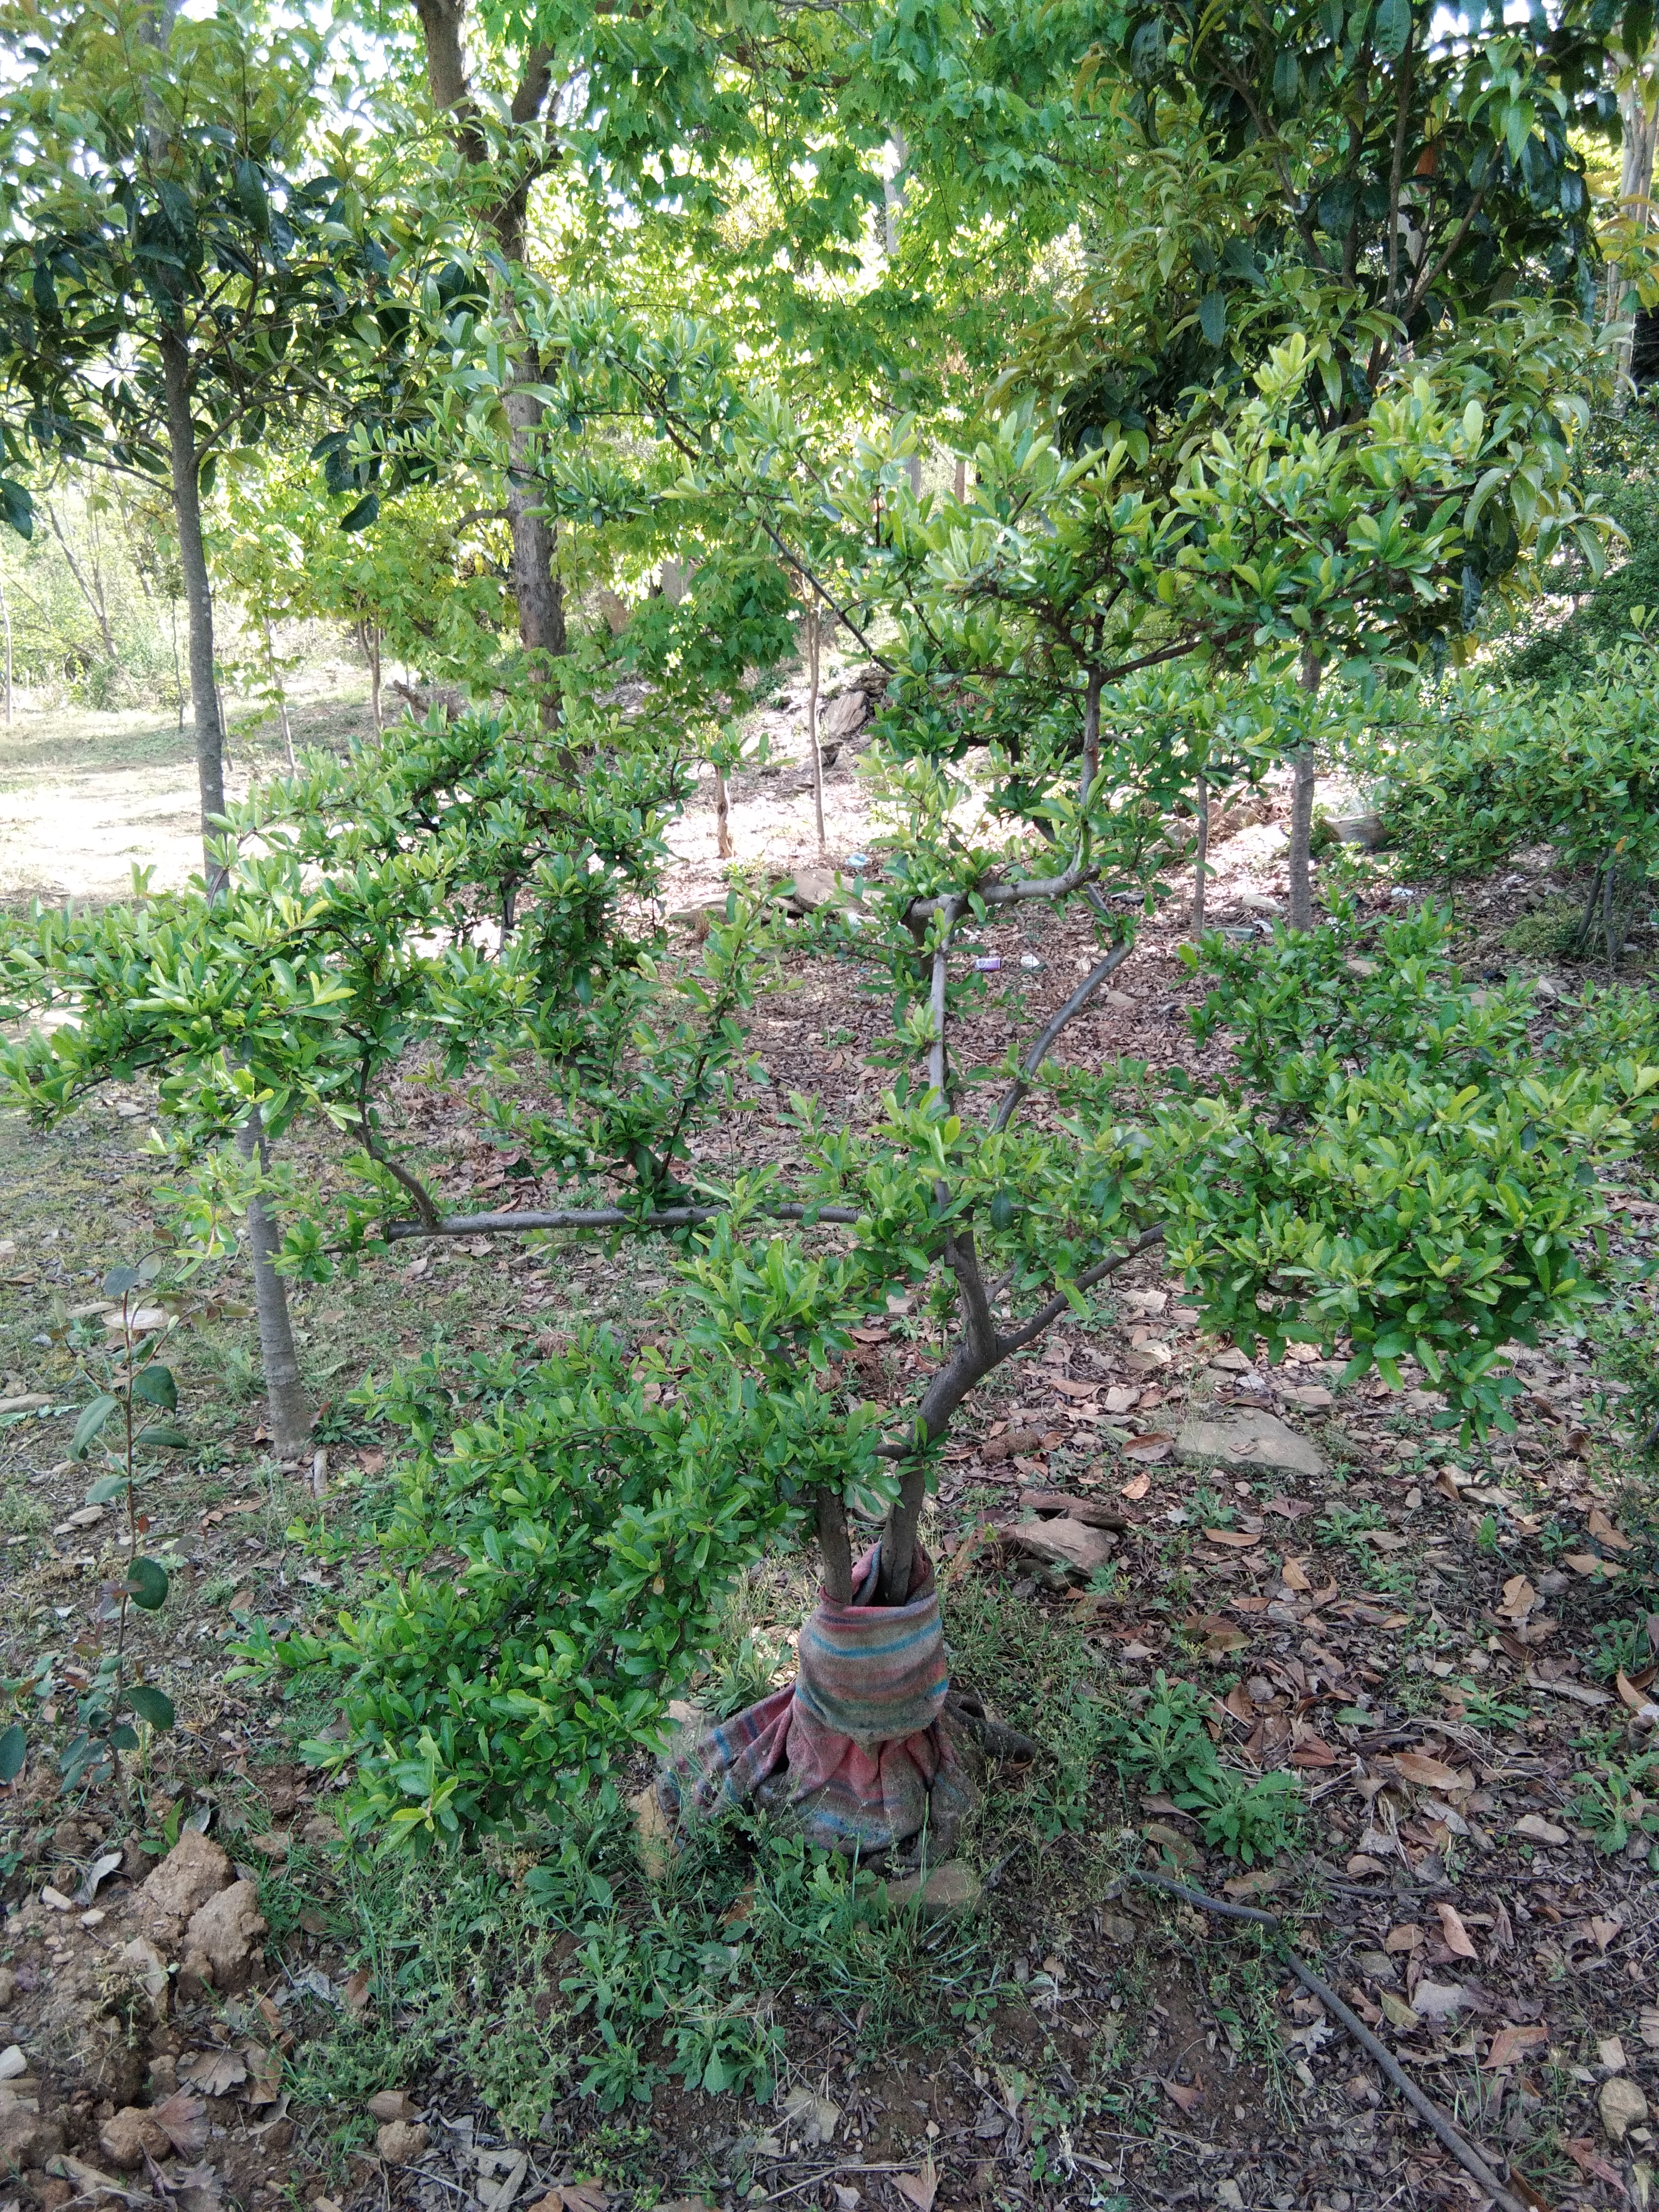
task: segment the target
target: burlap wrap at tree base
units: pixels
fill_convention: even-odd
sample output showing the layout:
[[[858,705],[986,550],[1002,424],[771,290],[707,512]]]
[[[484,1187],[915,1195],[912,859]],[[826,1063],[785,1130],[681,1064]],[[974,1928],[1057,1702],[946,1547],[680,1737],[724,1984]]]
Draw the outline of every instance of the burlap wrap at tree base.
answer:
[[[800,1631],[795,1682],[682,1745],[658,1779],[658,1800],[671,1822],[751,1803],[787,1816],[808,1841],[829,1849],[869,1854],[888,1850],[927,1829],[931,1851],[942,1852],[975,1802],[975,1791],[941,1721],[949,1681],[939,1603],[933,1564],[918,1547],[908,1601],[902,1607],[876,1605],[880,1545],[863,1555],[854,1570],[852,1602],[843,1605],[823,1595]]]

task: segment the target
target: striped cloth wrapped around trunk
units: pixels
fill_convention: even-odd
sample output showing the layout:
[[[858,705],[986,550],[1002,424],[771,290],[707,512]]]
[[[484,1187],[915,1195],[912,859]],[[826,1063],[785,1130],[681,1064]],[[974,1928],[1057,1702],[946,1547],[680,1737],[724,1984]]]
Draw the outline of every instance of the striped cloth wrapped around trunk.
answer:
[[[945,1848],[974,1802],[974,1790],[940,1722],[949,1684],[939,1596],[932,1563],[918,1546],[907,1603],[898,1607],[877,1605],[879,1545],[863,1555],[854,1570],[852,1602],[842,1605],[823,1595],[799,1632],[796,1681],[681,1746],[657,1781],[659,1802],[671,1821],[711,1814],[749,1802],[787,1814],[808,1840],[827,1849],[871,1853],[893,1848],[927,1827],[934,1853]]]

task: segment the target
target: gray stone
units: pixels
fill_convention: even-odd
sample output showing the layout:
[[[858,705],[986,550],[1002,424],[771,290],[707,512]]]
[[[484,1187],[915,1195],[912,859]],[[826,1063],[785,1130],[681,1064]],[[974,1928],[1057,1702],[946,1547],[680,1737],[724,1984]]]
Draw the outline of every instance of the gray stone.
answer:
[[[840,740],[851,737],[862,728],[870,716],[870,701],[862,689],[848,691],[831,700],[821,711],[818,726],[820,742]]]
[[[1326,1473],[1326,1459],[1311,1440],[1288,1427],[1275,1416],[1264,1411],[1241,1410],[1219,1419],[1191,1419],[1182,1428],[1177,1441],[1177,1456],[1185,1461],[1218,1460],[1231,1465],[1261,1466],[1310,1479]]]
[[[890,1910],[905,1911],[920,1895],[920,1917],[928,1920],[957,1917],[974,1908],[982,1896],[982,1885],[977,1874],[964,1861],[951,1860],[931,1871],[924,1886],[919,1875],[884,1885],[884,1895]]]
[[[1111,1534],[1067,1517],[1019,1524],[1007,1530],[1007,1540],[1018,1549],[1050,1565],[1060,1565],[1087,1576],[1108,1564],[1117,1540]]]

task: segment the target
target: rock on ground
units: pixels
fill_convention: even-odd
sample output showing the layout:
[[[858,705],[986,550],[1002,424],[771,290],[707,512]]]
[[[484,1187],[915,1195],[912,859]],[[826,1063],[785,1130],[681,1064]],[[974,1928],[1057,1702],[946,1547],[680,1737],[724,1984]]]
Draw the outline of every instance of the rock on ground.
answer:
[[[1267,1412],[1244,1410],[1218,1419],[1194,1419],[1183,1425],[1177,1440],[1176,1453],[1182,1461],[1218,1460],[1231,1465],[1256,1465],[1309,1478],[1321,1477],[1328,1469],[1324,1456],[1312,1442]]]
[[[216,1894],[228,1887],[234,1880],[231,1862],[223,1850],[202,1834],[186,1829],[171,1851],[150,1874],[138,1892],[139,1917],[149,1932],[165,1946],[175,1945],[195,1915]]]
[[[268,1924],[258,1911],[258,1884],[243,1878],[210,1899],[190,1919],[185,1939],[185,1969],[210,1981],[216,1990],[222,1993],[245,1980]]]
[[[1062,1565],[1087,1576],[1109,1563],[1115,1541],[1110,1534],[1066,1516],[1055,1519],[1018,1524],[1006,1531],[1008,1540],[1020,1550],[1048,1564]]]
[[[130,2106],[101,2124],[98,2138],[104,2156],[123,2171],[134,2171],[143,2164],[145,2152],[156,2160],[169,2155],[173,2148],[168,2134],[149,2111]]]

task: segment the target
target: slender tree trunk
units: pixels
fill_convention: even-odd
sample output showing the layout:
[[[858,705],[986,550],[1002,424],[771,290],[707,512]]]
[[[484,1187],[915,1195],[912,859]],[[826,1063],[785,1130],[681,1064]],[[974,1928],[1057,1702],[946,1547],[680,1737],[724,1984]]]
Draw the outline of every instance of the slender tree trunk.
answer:
[[[188,359],[182,339],[173,331],[163,331],[161,347],[167,402],[173,497],[188,617],[188,652],[204,852],[209,881],[216,890],[224,874],[214,858],[212,822],[224,812],[223,741],[216,685],[212,595],[202,534],[198,467],[188,386]]]
[[[556,530],[543,512],[536,447],[544,407],[527,387],[539,383],[543,367],[532,345],[521,335],[507,339],[514,366],[503,406],[509,428],[509,478],[507,503],[514,544],[514,583],[522,645],[531,658],[532,682],[541,693],[544,720],[556,721],[559,708],[550,665],[567,651],[562,590],[554,569]],[[482,169],[491,156],[471,86],[463,36],[467,0],[415,0],[423,41],[428,88],[435,107],[447,115],[457,145],[468,161]],[[534,168],[508,169],[500,197],[483,214],[505,264],[524,265],[529,192]],[[551,87],[552,49],[533,44],[526,49],[509,110],[514,124],[528,127],[542,114]],[[510,327],[515,319],[510,290],[501,292],[504,323]]]
[[[826,1595],[836,1603],[849,1604],[852,1595],[852,1558],[843,1500],[829,1488],[821,1486],[817,1494],[817,1526],[823,1570],[823,1584]]]
[[[284,1462],[299,1460],[307,1447],[313,1416],[303,1387],[294,1343],[283,1279],[275,1265],[279,1243],[275,1227],[263,1203],[256,1198],[248,1204],[246,1220],[270,1439],[277,1458]],[[268,1150],[257,1107],[237,1135],[238,1148],[246,1160],[258,1157],[262,1170],[268,1162]]]
[[[1656,142],[1659,138],[1659,117],[1648,112],[1639,84],[1632,83],[1620,94],[1622,157],[1620,198],[1621,212],[1638,227],[1645,229],[1652,225],[1651,196]],[[1617,319],[1625,289],[1625,276],[1617,262],[1610,258],[1606,273],[1605,320]],[[1621,410],[1626,398],[1634,334],[1620,346],[1620,366],[1624,374],[1615,403]]]
[[[1316,748],[1311,732],[1293,755],[1294,778],[1288,859],[1289,891],[1289,927],[1304,933],[1313,927],[1310,850],[1316,775]],[[1312,698],[1319,691],[1323,664],[1311,649],[1304,654],[1300,675],[1301,688]]]
[[[285,694],[276,659],[270,623],[261,618],[260,630],[273,686],[276,692],[280,726],[284,744],[288,764],[291,771],[296,769],[297,764]]]
[[[729,798],[724,769],[717,765],[714,769],[715,813],[718,856],[725,860],[732,857],[735,850],[729,827]]]
[[[1210,822],[1209,788],[1206,778],[1200,775],[1196,786],[1197,837],[1195,858],[1195,880],[1192,923],[1193,934],[1195,938],[1202,935],[1205,929],[1207,876],[1207,856]]]
[[[3,619],[4,655],[5,723],[9,728],[13,724],[13,639],[9,603],[3,586],[3,582],[0,580],[0,618]]]
[[[958,455],[955,468],[955,496],[958,503],[965,502],[967,483],[967,464],[965,457]]]
[[[514,546],[514,579],[521,643],[532,659],[532,683],[543,696],[544,719],[550,722],[557,718],[557,701],[549,664],[562,657],[567,650],[567,627],[562,585],[555,572],[556,531],[542,509],[544,495],[538,479],[538,441],[544,411],[542,401],[518,387],[539,382],[542,367],[533,348],[526,344],[514,368],[514,387],[507,395],[505,410],[509,425],[511,470],[507,502]]]
[[[821,625],[816,600],[809,602],[807,618],[807,637],[809,674],[808,730],[817,834],[820,857],[823,855],[826,847],[823,794],[823,762],[818,725],[818,704],[821,668]]]
[[[54,533],[59,543],[72,575],[82,599],[98,627],[106,657],[113,665],[118,662],[118,656],[95,566],[93,579],[100,586],[96,591],[89,585],[52,504],[47,502],[46,511]]]

